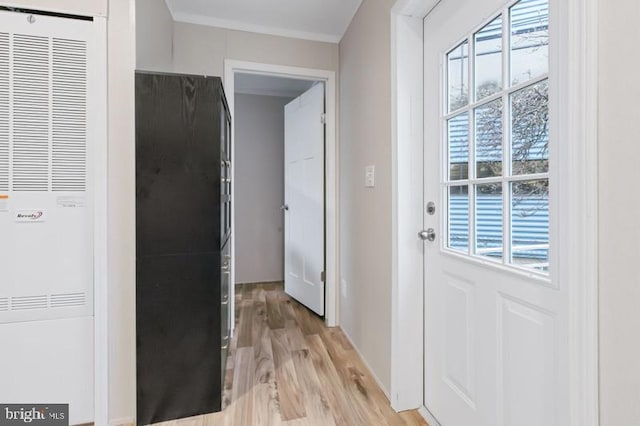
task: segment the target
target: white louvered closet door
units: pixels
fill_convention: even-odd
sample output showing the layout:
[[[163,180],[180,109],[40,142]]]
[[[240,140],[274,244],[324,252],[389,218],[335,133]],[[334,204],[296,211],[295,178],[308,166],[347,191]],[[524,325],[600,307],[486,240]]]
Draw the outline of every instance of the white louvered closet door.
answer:
[[[0,402],[70,402],[71,423],[93,422],[93,340],[94,232],[93,166],[98,108],[93,104],[98,83],[95,79],[99,52],[97,27],[93,21],[4,11],[0,11],[0,342],[15,342],[2,348]]]

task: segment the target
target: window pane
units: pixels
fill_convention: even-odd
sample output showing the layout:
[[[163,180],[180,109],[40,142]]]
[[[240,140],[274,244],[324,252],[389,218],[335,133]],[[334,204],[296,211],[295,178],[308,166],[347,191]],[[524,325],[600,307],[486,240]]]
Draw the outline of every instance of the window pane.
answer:
[[[548,122],[549,118],[548,107],[548,80],[539,83],[514,93],[511,98],[512,132],[512,173],[516,175],[548,172],[549,144]]]
[[[502,184],[498,183],[490,184],[476,185],[476,247],[475,254],[498,260],[502,259],[503,247],[503,213]]]
[[[477,178],[500,176],[502,173],[502,150],[503,136],[502,132],[503,128],[502,123],[502,99],[498,99],[475,109],[476,167]]]
[[[527,268],[542,271],[548,271],[549,263],[549,183],[547,179],[541,180],[518,182],[512,183],[512,216],[511,220],[512,236],[512,263]]]
[[[448,120],[448,140],[450,169],[450,180],[459,180],[468,179],[469,136],[469,116],[466,112]]]
[[[476,100],[480,100],[495,93],[499,92],[502,88],[502,17],[501,15],[474,35],[475,77]]]
[[[511,81],[513,85],[524,82],[548,72],[549,16],[549,0],[521,0],[511,8]]]
[[[466,41],[454,49],[447,55],[448,71],[448,111],[451,112],[468,104],[468,70],[469,66],[468,62],[469,48],[468,41]]]
[[[469,217],[468,215],[469,209],[468,186],[453,186],[449,188],[449,235],[447,247],[456,250],[468,253],[469,235]]]

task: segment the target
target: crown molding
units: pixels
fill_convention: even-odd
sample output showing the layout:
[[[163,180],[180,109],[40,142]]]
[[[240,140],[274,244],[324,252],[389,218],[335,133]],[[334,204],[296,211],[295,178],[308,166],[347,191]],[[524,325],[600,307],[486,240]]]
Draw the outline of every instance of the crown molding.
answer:
[[[237,21],[179,12],[172,12],[173,17],[176,22],[188,23],[241,31],[292,38],[336,44],[340,41],[342,35],[328,34],[300,31],[281,28],[276,27],[266,26]]]

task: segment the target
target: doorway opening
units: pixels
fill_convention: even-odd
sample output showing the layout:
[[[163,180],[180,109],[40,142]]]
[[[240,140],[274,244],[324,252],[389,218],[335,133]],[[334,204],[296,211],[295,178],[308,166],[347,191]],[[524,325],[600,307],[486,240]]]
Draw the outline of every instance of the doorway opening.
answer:
[[[286,291],[319,315],[324,315],[326,325],[337,326],[336,280],[337,274],[337,219],[335,215],[337,205],[335,126],[335,72],[226,60],[224,80],[232,116],[232,192],[232,252],[231,283],[238,284],[285,281]],[[302,153],[291,147],[295,140],[306,140],[297,146],[307,147],[312,134],[321,151],[315,157],[311,152]],[[296,281],[296,267],[309,279]],[[310,218],[315,215],[316,225],[310,224]],[[300,249],[301,242],[307,247]],[[306,226],[308,231],[299,231]]]

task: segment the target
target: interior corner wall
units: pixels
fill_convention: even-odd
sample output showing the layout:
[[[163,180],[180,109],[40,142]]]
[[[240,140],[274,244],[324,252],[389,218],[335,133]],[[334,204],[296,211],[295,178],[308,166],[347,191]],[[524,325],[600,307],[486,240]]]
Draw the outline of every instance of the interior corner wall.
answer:
[[[284,277],[284,217],[281,207],[284,202],[284,107],[292,98],[236,94],[235,101],[235,157],[233,161],[235,166],[235,210],[236,272],[235,279],[237,283],[248,283],[282,281]]]
[[[223,76],[224,70],[224,59],[230,59],[252,62],[319,69],[334,71],[338,71],[338,44],[320,42],[225,29],[179,22],[175,22],[173,42],[174,50],[173,67],[175,72],[193,74],[199,74],[217,76]]]
[[[639,224],[640,194],[634,187],[640,176],[638,161],[640,157],[640,107],[637,101],[640,96],[640,81],[636,76],[640,63],[640,52],[637,48],[640,32],[637,22],[640,12],[640,3],[636,0],[621,0],[614,2],[599,0],[599,245],[600,377],[600,426],[640,425],[640,339],[640,270],[637,263],[640,258],[640,228]]]
[[[135,106],[134,91],[135,49],[135,0],[109,0],[108,39],[108,246],[108,275],[109,415],[110,422],[117,425],[134,423],[136,411],[136,369],[135,306],[136,285],[135,262]]]
[[[169,72],[173,70],[173,19],[165,1],[166,0],[136,0],[136,68],[139,70]]]
[[[340,110],[340,256],[341,273],[340,304],[340,323],[388,394],[390,386],[391,342],[392,188],[392,180],[390,56],[390,10],[395,0],[363,1],[340,44],[340,94],[339,98]],[[367,165],[375,165],[375,188],[365,188],[365,169]]]

